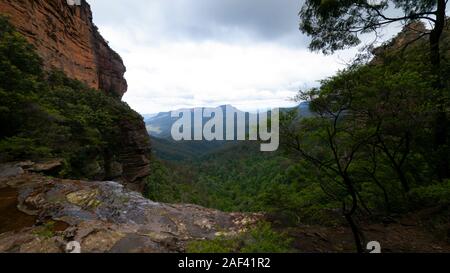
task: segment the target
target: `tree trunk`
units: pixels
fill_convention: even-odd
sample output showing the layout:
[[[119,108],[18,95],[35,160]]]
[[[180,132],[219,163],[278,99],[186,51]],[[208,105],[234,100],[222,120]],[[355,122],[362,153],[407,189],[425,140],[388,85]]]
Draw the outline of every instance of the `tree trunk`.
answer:
[[[361,234],[360,230],[357,225],[353,219],[353,216],[348,214],[345,214],[345,218],[350,227],[355,241],[355,245],[358,253],[364,253],[363,243],[362,241]]]
[[[347,211],[344,201],[344,205],[343,212],[345,218],[351,229],[353,235],[356,248],[357,252],[360,253],[364,253],[363,242],[363,238],[362,233],[358,226],[355,222],[353,218],[353,217],[357,210],[358,206],[358,201],[356,191],[350,178],[347,174],[343,173],[342,177],[345,183],[352,198],[352,204],[351,209]]]
[[[403,190],[407,193],[411,192],[410,191],[410,188],[409,183],[401,166],[400,166],[395,162],[393,162],[394,168],[397,173],[398,176],[402,186]]]
[[[434,87],[437,92],[437,96],[438,110],[435,116],[434,135],[434,147],[436,155],[436,167],[438,176],[442,180],[450,177],[449,172],[449,155],[447,150],[448,140],[448,118],[445,109],[445,98],[444,94],[445,86],[442,80],[441,65],[440,42],[446,22],[446,0],[438,0],[438,8],[437,10],[435,28],[431,31],[430,40],[430,59],[433,73],[435,77]]]
[[[384,198],[385,204],[385,209],[387,213],[390,213],[391,211],[391,207],[388,193],[386,189],[382,184],[377,178],[375,173],[371,173],[372,178],[377,186],[382,190]]]
[[[405,192],[407,193],[411,190],[410,189],[409,183],[404,173],[400,164],[403,164],[403,162],[397,163],[397,161],[393,154],[392,155],[380,135],[377,135],[379,143],[380,143],[381,147],[381,149],[387,157],[391,164],[393,169],[396,173],[400,181],[402,187]]]

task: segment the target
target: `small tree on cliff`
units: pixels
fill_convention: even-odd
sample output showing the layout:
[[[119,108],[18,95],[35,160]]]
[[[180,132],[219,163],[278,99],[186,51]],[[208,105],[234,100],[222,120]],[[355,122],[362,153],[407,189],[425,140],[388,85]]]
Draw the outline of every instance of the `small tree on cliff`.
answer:
[[[378,1],[370,0],[306,0],[300,12],[301,21],[300,30],[311,37],[310,49],[314,51],[321,51],[326,54],[339,50],[359,45],[361,41],[359,35],[367,33],[376,33],[383,27],[396,22],[407,23],[418,20],[426,21],[430,27],[428,31],[420,31],[415,42],[424,37],[429,37],[430,65],[435,77],[434,87],[437,92],[435,99],[436,106],[435,131],[434,143],[437,157],[436,162],[438,174],[441,179],[449,177],[448,138],[448,118],[446,112],[446,98],[448,100],[447,79],[442,76],[441,61],[441,38],[447,22],[446,17],[446,11],[448,0],[382,0]],[[395,16],[390,14],[400,14]]]

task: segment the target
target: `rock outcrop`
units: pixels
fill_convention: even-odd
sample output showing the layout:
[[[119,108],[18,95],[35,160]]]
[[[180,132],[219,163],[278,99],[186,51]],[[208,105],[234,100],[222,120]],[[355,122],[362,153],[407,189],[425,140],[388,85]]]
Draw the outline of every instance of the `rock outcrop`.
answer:
[[[218,236],[227,236],[243,232],[262,217],[257,214],[225,213],[192,205],[173,205],[151,202],[138,193],[125,189],[123,185],[115,182],[95,182],[55,179],[21,169],[20,164],[0,167],[0,252],[39,253],[54,253],[65,252],[69,242],[78,242],[83,253],[101,252],[124,253],[141,253],[184,252],[188,241],[210,239]]]
[[[17,29],[23,35],[34,45],[42,58],[47,69],[58,69],[63,71],[70,77],[81,81],[93,88],[101,90],[121,98],[127,89],[127,83],[123,76],[126,69],[120,56],[109,47],[107,42],[102,38],[92,20],[92,13],[89,5],[85,0],[81,0],[81,6],[69,6],[66,0],[0,0],[0,13],[9,17],[11,22]]]
[[[120,56],[110,48],[108,44],[99,33],[93,22],[92,13],[89,5],[85,0],[81,0],[81,5],[68,5],[67,0],[0,0],[0,14],[8,17],[10,22],[36,49],[42,60],[46,70],[63,70],[68,77],[82,81],[92,88],[100,90],[120,100],[127,89],[127,83],[124,77],[125,67]],[[143,185],[142,181],[150,172],[149,158],[150,154],[150,141],[142,118],[136,114],[124,113],[124,118],[120,123],[121,130],[117,132],[117,137],[122,148],[115,154],[101,155],[102,159],[95,158],[86,161],[84,173],[88,173],[88,177],[100,177],[118,180],[137,190],[142,189]]]
[[[121,142],[124,144],[120,152],[119,159],[123,172],[121,176],[124,182],[138,182],[150,174],[150,162],[148,154],[150,154],[149,139],[144,122],[136,123],[132,123],[125,119],[121,123]],[[143,183],[129,183],[128,188],[139,191],[143,191]]]

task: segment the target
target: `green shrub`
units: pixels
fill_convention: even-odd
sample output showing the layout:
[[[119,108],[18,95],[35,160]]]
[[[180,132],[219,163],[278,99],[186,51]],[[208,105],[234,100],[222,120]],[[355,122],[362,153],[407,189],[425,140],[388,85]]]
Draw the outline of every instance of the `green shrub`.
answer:
[[[261,223],[256,227],[242,234],[232,237],[220,236],[213,240],[198,241],[194,241],[188,244],[187,249],[187,253],[285,253],[292,252],[291,241],[286,235],[275,232],[268,223]]]
[[[430,185],[414,188],[409,194],[410,199],[413,205],[419,208],[434,206],[439,205],[446,205],[450,204],[450,180],[448,180],[443,183],[438,183]]]
[[[51,156],[51,148],[43,146],[39,146],[33,139],[17,137],[11,137],[0,140],[0,152],[3,158],[0,158],[0,160],[7,161],[15,160],[30,159],[47,158]]]

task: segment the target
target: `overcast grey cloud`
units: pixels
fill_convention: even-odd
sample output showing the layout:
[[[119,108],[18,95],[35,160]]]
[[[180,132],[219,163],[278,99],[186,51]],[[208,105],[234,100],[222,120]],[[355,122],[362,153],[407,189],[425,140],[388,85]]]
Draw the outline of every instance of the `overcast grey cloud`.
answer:
[[[243,32],[254,39],[266,40],[281,39],[295,36],[300,41],[302,37],[298,32],[298,19],[297,15],[303,1],[291,0],[182,0],[129,0],[125,1],[96,0],[91,3],[96,13],[95,17],[97,24],[103,24],[114,25],[122,22],[129,27],[145,27],[150,32],[156,32],[163,39],[223,40],[228,42],[233,38],[230,34],[238,35]]]
[[[110,44],[123,58],[128,70],[126,76],[129,83],[129,90],[124,98],[133,108],[142,113],[152,113],[188,107],[203,106],[214,107],[223,104],[232,104],[245,110],[254,110],[258,108],[293,105],[289,98],[293,97],[299,89],[316,85],[318,80],[332,75],[338,70],[343,68],[345,62],[354,50],[331,56],[324,56],[307,50],[308,38],[302,35],[298,29],[298,13],[303,1],[292,0],[96,0],[90,1],[94,15],[94,21]]]

